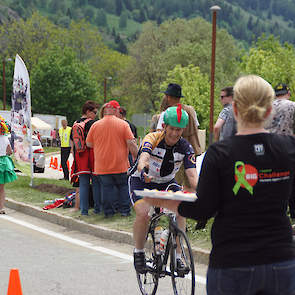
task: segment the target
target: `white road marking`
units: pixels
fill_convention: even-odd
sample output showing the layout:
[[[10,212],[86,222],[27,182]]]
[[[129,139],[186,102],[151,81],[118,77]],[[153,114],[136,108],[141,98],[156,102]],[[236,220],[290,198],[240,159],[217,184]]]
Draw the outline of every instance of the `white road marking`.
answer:
[[[131,262],[133,262],[133,256],[129,255],[116,251],[102,247],[96,246],[88,242],[66,236],[66,235],[54,232],[21,220],[19,220],[13,217],[5,215],[1,215],[0,218],[4,219],[11,222],[25,227],[36,231],[47,235],[73,244],[86,248],[99,252],[113,256]],[[201,276],[196,275],[195,278],[196,282],[201,284],[206,285],[206,278]]]

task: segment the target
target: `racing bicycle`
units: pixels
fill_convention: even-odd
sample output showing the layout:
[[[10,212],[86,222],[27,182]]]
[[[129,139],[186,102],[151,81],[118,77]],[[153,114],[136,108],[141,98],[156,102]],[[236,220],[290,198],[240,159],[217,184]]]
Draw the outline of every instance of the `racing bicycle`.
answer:
[[[155,295],[158,287],[159,279],[168,276],[172,277],[171,278],[174,295],[193,295],[195,291],[195,272],[193,254],[189,241],[186,235],[177,225],[175,213],[152,207],[153,211],[151,217],[149,228],[146,238],[146,273],[142,274],[138,272],[136,274],[138,283],[140,290],[143,295]],[[155,229],[163,218],[168,219],[168,225],[169,233],[166,246],[163,254],[157,254],[155,239]],[[181,251],[181,258],[185,267],[180,270],[177,270],[176,253],[177,243]]]

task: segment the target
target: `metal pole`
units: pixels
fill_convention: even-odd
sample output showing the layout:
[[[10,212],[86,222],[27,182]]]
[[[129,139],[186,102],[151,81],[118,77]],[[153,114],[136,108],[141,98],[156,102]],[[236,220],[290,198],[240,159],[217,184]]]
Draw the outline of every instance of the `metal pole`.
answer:
[[[104,103],[106,103],[106,86],[107,80],[108,79],[104,78]]]
[[[3,59],[3,80],[2,78],[3,86],[2,84],[3,88],[3,110],[6,110],[6,87],[5,72],[5,59]]]
[[[215,61],[216,41],[216,21],[217,11],[221,9],[219,6],[213,6],[209,9],[213,12],[212,21],[212,47],[211,66],[211,79],[210,98],[210,122],[209,126],[210,130],[209,137],[209,144],[213,144],[213,129],[214,109],[214,93],[215,65]]]

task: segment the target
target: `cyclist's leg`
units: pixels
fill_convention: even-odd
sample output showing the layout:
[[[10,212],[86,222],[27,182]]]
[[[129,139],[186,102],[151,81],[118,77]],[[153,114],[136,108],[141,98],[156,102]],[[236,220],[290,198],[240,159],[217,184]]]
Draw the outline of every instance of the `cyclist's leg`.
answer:
[[[136,211],[136,216],[133,227],[133,236],[136,250],[137,249],[142,249],[144,248],[145,240],[148,229],[150,217],[149,218],[148,213],[150,209],[150,205],[143,201],[143,200],[139,200],[135,203],[134,207],[135,213]]]
[[[146,186],[139,178],[135,177],[129,177],[128,183],[129,189],[129,193],[130,199],[135,211],[136,216],[133,227],[133,237],[136,250],[137,249],[143,249],[144,247],[146,236],[148,229],[150,217],[148,215],[151,206],[144,201],[141,196],[136,196],[133,191],[136,190],[143,190]]]
[[[135,247],[134,252],[134,265],[136,270],[140,273],[144,273],[146,269],[144,249],[145,242],[148,229],[149,225],[149,219],[148,213],[150,209],[150,205],[147,204],[140,196],[136,196],[133,191],[136,190],[143,190],[145,185],[139,178],[135,177],[129,177],[128,183],[129,189],[129,194],[130,198],[135,210],[136,216],[133,226],[133,238]]]

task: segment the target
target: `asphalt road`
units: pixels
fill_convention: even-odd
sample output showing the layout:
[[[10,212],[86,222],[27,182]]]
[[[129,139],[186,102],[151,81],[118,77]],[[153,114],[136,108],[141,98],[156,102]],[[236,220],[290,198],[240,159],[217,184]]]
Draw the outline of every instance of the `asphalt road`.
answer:
[[[46,154],[45,161],[45,172],[43,173],[34,173],[34,177],[38,178],[42,178],[59,179],[63,178],[63,172],[58,169],[54,169],[50,167],[50,163],[51,157],[55,158],[55,157],[57,158],[58,166],[59,168],[61,163],[60,158],[60,153],[56,152],[58,153],[47,155]],[[72,154],[70,154],[69,161],[69,167],[71,168],[72,163],[73,159]]]
[[[132,295],[140,294],[137,283],[132,263],[132,246],[117,243],[72,231],[66,228],[10,210],[7,215],[0,216],[1,253],[0,258],[0,294],[5,294],[7,291],[10,269],[15,268],[19,270],[23,294],[38,295],[42,294],[59,295],[76,295],[80,294],[93,295],[127,294]],[[196,268],[197,275],[197,287],[196,294],[206,294],[204,286],[206,267],[199,264]],[[171,282],[169,278],[161,280],[157,294],[172,294]]]

